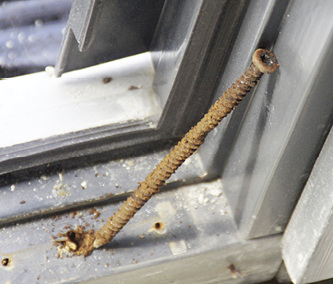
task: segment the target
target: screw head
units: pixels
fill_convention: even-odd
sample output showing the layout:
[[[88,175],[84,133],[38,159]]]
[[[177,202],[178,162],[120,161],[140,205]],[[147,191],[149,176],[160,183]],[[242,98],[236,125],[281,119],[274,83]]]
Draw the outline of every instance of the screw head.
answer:
[[[252,59],[253,63],[262,73],[269,74],[274,73],[277,69],[279,65],[275,55],[267,50],[263,49],[257,49],[253,55]]]

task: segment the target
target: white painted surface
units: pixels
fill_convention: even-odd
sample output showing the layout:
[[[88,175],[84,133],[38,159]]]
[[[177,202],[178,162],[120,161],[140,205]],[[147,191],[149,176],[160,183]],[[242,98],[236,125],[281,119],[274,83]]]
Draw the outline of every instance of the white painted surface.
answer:
[[[152,83],[154,75],[154,69],[149,52],[138,55],[67,73],[60,78],[55,78],[52,74],[52,67],[47,67],[46,72],[41,72],[0,81],[0,131],[1,135],[0,147],[5,147],[62,134],[110,124],[125,122],[131,120],[140,120],[159,115],[161,111],[152,88]],[[110,82],[105,84],[101,81],[106,77],[113,77]],[[132,86],[138,87],[138,89],[128,90]]]

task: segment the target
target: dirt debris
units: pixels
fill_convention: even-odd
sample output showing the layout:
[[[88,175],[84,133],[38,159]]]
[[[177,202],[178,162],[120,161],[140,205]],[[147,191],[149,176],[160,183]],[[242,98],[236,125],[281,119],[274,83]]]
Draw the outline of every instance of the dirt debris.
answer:
[[[93,208],[89,210],[89,214],[92,215],[94,215],[95,220],[96,219],[101,215],[101,211],[100,213],[96,208]]]
[[[79,226],[75,229],[70,230],[63,234],[59,233],[59,239],[54,241],[58,248],[60,258],[64,253],[67,254],[82,255],[85,257],[89,255],[92,251],[92,245],[95,239],[94,234],[94,230],[85,231],[85,226]]]

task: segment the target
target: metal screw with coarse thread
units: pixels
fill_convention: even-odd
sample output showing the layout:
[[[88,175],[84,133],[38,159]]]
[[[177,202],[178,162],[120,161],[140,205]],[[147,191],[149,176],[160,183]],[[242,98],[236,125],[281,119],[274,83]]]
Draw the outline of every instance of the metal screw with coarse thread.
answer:
[[[182,164],[185,160],[195,152],[204,141],[208,133],[216,127],[221,121],[225,117],[239,104],[242,99],[258,81],[261,77],[263,73],[270,74],[276,71],[279,65],[274,55],[269,51],[262,49],[257,49],[252,58],[253,63],[245,72],[215,103],[198,123],[191,129],[156,167],[147,177],[124,203],[121,207],[106,223],[99,231],[89,237],[86,243],[74,253],[86,255],[90,254],[93,249],[101,246],[112,240],[116,235],[136,213],[165,183],[170,177]]]

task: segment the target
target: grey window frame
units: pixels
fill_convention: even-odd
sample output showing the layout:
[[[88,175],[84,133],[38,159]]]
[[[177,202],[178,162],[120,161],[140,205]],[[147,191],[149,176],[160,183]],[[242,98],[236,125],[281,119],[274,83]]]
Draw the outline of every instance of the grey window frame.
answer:
[[[156,70],[154,85],[158,97],[163,107],[162,116],[155,130],[147,126],[147,121],[130,122],[119,125],[108,125],[30,142],[0,149],[0,174],[4,174],[42,166],[56,164],[69,167],[81,165],[88,161],[101,161],[147,151],[150,144],[162,148],[170,146],[190,128],[198,120],[207,109],[211,101],[234,37],[239,26],[241,17],[247,6],[246,0],[235,3],[227,1],[167,1],[163,7],[154,37],[149,47]],[[73,4],[74,9],[86,2],[87,6],[83,8],[89,11],[79,22],[82,27],[72,28],[75,14],[70,17],[62,48],[56,68],[60,74],[65,67],[58,67],[72,55],[67,49],[77,49],[77,42],[73,37],[73,30],[78,33],[84,31],[89,34],[95,24],[94,19],[101,14],[99,1],[77,1]],[[93,36],[86,36],[79,34],[80,39],[89,42]],[[92,43],[78,46],[84,51],[88,50]],[[134,52],[145,51],[141,46],[133,51],[129,51],[128,56]],[[92,62],[85,62],[86,67]]]

